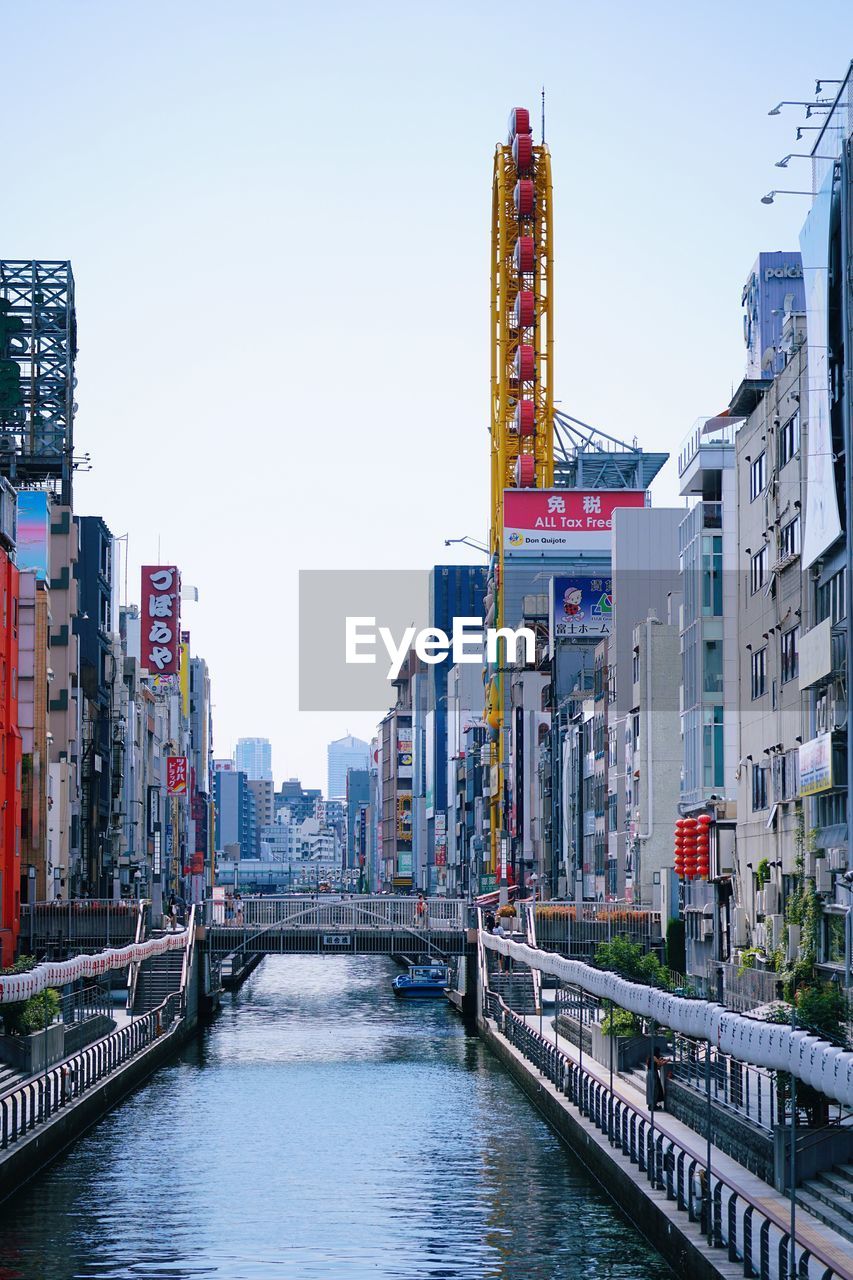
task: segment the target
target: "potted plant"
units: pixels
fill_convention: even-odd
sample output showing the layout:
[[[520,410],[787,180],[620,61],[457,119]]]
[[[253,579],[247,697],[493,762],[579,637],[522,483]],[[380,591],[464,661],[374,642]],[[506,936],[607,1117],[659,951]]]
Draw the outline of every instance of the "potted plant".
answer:
[[[500,923],[509,933],[515,932],[517,928],[517,923],[516,912],[514,904],[506,903],[498,909],[497,916]]]

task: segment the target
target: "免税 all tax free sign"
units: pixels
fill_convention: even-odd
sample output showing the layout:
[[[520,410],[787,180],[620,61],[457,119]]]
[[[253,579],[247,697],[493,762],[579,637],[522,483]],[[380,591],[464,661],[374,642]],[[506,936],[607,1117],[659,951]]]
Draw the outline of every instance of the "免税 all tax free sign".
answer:
[[[646,499],[645,490],[575,490],[561,489],[531,490],[504,490],[504,551],[508,553],[535,553],[597,550],[610,551],[613,511],[620,507],[644,507]]]

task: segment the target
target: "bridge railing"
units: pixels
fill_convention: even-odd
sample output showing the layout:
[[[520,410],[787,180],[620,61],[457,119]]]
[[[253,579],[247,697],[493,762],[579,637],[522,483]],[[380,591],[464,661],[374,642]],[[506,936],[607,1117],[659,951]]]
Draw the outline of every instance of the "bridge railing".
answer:
[[[345,899],[289,895],[280,897],[243,898],[233,905],[218,899],[208,899],[205,904],[205,920],[207,924],[244,930],[274,928],[302,931],[326,930],[355,932],[362,931],[378,932],[396,929],[463,931],[467,924],[467,903],[459,899],[427,898],[421,911],[417,900],[409,897],[363,896]]]
[[[45,952],[58,952],[96,950],[104,947],[125,945],[133,941],[141,908],[149,906],[136,900],[82,899],[56,902],[40,902],[21,905],[20,945],[22,950],[39,955]]]

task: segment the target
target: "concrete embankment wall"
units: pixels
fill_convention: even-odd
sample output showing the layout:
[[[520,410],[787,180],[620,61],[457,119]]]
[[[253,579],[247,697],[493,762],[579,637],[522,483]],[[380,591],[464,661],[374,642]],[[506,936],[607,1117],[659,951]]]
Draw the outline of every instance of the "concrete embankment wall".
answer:
[[[667,1201],[665,1193],[653,1190],[643,1174],[611,1148],[606,1137],[577,1114],[569,1102],[511,1045],[484,1018],[478,1017],[478,1033],[548,1122],[645,1237],[663,1256],[678,1276],[688,1276],[693,1280],[715,1280],[732,1274],[731,1266],[721,1271],[707,1255],[707,1244],[698,1225],[689,1223],[683,1213],[674,1218],[672,1202]]]
[[[45,1124],[38,1125],[26,1136],[0,1154],[0,1201],[4,1201],[78,1139],[124,1098],[176,1054],[192,1033],[192,1027],[188,1020],[184,1020],[82,1096],[70,1102]]]

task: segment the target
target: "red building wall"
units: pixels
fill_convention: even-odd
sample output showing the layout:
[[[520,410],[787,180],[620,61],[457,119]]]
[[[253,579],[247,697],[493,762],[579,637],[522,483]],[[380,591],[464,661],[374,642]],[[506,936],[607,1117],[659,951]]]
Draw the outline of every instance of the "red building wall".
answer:
[[[20,926],[21,871],[20,853],[21,809],[21,738],[18,726],[18,621],[19,573],[7,554],[0,548],[0,961],[4,966],[10,964],[14,958]]]

